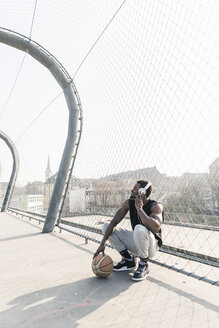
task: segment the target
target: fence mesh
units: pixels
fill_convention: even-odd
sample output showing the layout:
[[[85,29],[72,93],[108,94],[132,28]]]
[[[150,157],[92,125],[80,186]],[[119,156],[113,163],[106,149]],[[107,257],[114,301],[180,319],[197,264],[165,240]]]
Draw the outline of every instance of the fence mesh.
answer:
[[[73,179],[66,202],[69,212],[65,214],[69,221],[100,228],[102,222],[110,218],[130,194],[130,190],[138,179],[145,178],[152,182],[154,191],[152,197],[163,203],[165,210],[164,243],[177,257],[161,251],[156,260],[186,271],[195,273],[213,280],[218,280],[218,269],[200,262],[218,264],[218,190],[219,186],[218,173],[218,113],[217,109],[218,97],[217,89],[216,44],[217,37],[213,3],[188,2],[138,1],[138,5],[133,2],[127,2],[99,41],[76,75],[75,81],[82,99],[84,111],[84,128],[78,157],[73,174],[87,179]],[[100,240],[101,236],[88,230],[84,235]],[[120,224],[126,227],[130,226],[128,218]]]
[[[217,281],[218,277],[219,174],[218,91],[218,36],[217,1],[186,0],[114,1],[107,2],[93,1],[54,1],[52,6],[48,1],[22,1],[11,7],[6,0],[1,3],[1,13],[3,26],[32,37],[57,57],[73,78],[79,92],[84,114],[82,138],[62,214],[63,220],[95,228],[82,233],[89,237],[100,241],[101,235],[94,229],[100,229],[102,222],[111,218],[124,200],[128,198],[134,183],[141,178],[149,179],[153,185],[153,198],[161,202],[165,210],[165,223],[163,229],[165,250],[158,253],[156,261]],[[12,93],[8,93],[3,104],[7,103],[1,123],[13,120],[14,106],[25,104],[25,95],[31,87],[32,98],[28,103],[28,108],[19,124],[8,126],[6,132],[16,143],[21,160],[20,171],[29,172],[31,166],[35,170],[38,181],[39,167],[44,171],[49,151],[52,164],[57,171],[64,143],[67,124],[67,115],[64,111],[64,101],[53,81],[27,56],[21,56],[17,59],[17,73],[22,61],[22,67]],[[54,179],[45,184],[45,196],[52,190]],[[29,139],[34,140],[34,150],[29,147]],[[121,224],[129,227],[129,221],[127,217]],[[29,123],[40,113],[42,113],[33,124]],[[24,19],[15,19],[18,11],[22,13],[19,17]],[[22,154],[29,151],[30,155],[28,159]],[[26,82],[25,90],[18,89]],[[37,74],[42,83],[33,78]],[[77,232],[80,228],[70,228]],[[9,10],[10,16],[4,15]],[[41,144],[47,145],[42,150]]]

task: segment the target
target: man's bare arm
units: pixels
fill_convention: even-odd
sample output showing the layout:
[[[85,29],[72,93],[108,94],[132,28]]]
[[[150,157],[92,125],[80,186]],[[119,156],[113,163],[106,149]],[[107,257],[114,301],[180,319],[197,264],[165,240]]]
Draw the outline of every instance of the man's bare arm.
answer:
[[[143,207],[143,203],[141,198],[139,196],[138,199],[135,200],[135,204],[138,214],[139,215],[143,225],[145,225],[148,229],[154,233],[157,233],[159,230],[162,224],[163,220],[162,214],[163,210],[163,206],[161,204],[157,204],[153,206],[152,205],[150,217],[144,212]]]
[[[110,223],[103,237],[99,247],[98,248],[94,255],[95,258],[100,252],[104,252],[105,246],[105,244],[109,237],[112,233],[115,228],[119,222],[121,222],[127,213],[129,209],[129,202],[127,199],[119,209],[118,209]]]

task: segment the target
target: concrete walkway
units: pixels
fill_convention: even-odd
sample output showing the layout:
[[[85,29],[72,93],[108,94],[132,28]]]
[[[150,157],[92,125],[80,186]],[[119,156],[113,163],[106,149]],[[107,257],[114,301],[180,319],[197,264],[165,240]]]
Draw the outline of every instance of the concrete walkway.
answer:
[[[152,328],[179,328],[184,327],[213,328],[219,327],[219,288],[150,263],[150,274],[147,279],[141,282],[132,282],[131,273],[123,272],[114,272],[106,279],[99,279],[94,276],[91,267],[92,256],[98,245],[91,242],[85,244],[83,239],[66,232],[61,234],[57,231],[52,234],[41,234],[42,226],[30,221],[13,217],[0,212],[0,328],[22,328],[26,327],[37,328],[111,327],[116,328],[139,328],[143,327]],[[120,259],[114,250],[106,249],[107,253],[116,261]]]

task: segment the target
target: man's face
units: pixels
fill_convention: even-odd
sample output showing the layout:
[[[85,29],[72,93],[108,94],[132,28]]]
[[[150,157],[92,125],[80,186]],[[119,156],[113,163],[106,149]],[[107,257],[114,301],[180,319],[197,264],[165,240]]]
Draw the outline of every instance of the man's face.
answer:
[[[138,194],[139,189],[141,188],[140,184],[136,183],[131,191],[131,196],[135,198]]]

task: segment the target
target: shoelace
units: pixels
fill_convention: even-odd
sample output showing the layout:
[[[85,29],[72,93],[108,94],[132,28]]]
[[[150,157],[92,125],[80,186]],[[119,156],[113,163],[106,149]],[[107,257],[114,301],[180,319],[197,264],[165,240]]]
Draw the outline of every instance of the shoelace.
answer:
[[[139,264],[139,266],[136,272],[140,273],[143,272],[146,267],[146,265],[143,265]]]
[[[117,264],[123,264],[127,261],[124,259],[122,260]]]

